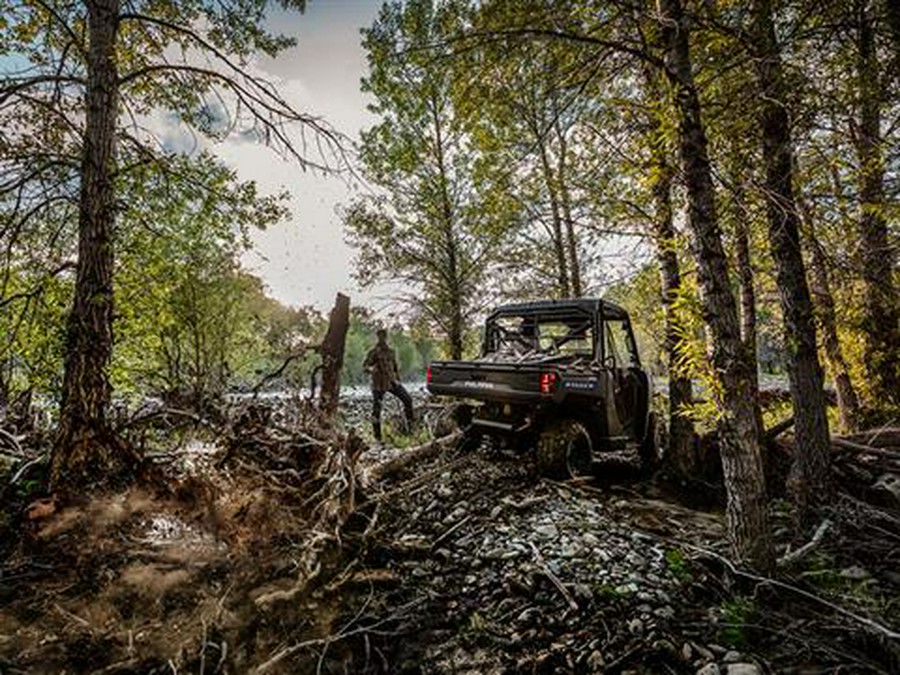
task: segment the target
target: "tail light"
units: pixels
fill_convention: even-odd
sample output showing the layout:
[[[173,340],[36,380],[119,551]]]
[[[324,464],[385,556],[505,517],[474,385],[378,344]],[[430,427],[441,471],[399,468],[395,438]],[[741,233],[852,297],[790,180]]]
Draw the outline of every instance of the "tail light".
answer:
[[[539,389],[541,394],[547,395],[552,394],[555,388],[558,377],[555,372],[540,373]]]
[[[432,368],[430,364],[427,366],[426,377],[426,383],[429,384],[432,382]]]

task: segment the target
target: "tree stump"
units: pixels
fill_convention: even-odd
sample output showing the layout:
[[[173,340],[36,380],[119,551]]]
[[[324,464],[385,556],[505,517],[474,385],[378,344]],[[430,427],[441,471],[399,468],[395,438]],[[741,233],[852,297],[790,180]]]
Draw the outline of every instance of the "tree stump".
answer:
[[[321,346],[322,366],[322,380],[319,406],[321,410],[329,417],[333,416],[337,410],[339,402],[340,386],[340,375],[343,363],[346,336],[349,326],[350,298],[338,292],[334,306],[330,313],[328,329]]]

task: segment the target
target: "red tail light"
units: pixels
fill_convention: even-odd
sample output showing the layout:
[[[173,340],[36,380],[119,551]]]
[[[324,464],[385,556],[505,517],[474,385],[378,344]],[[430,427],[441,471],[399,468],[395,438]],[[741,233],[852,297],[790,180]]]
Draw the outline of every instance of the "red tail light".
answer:
[[[548,372],[546,373],[541,373],[539,385],[540,393],[543,394],[548,395],[553,393],[558,378],[556,372]]]
[[[429,385],[432,381],[432,370],[431,365],[427,365],[426,377],[426,381]]]

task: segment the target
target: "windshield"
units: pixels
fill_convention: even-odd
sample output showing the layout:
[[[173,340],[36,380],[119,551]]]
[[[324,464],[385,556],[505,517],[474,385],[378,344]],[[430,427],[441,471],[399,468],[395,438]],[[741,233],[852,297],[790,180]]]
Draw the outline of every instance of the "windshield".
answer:
[[[507,315],[498,317],[487,326],[486,354],[505,354],[524,357],[531,355],[568,355],[592,358],[594,354],[594,338],[593,323],[590,317],[579,315],[568,317],[542,317],[538,315]]]

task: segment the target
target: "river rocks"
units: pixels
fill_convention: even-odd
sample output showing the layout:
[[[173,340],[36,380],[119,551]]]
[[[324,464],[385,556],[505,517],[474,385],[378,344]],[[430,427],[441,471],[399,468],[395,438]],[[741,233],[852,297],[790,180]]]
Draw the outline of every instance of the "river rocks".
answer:
[[[871,574],[866,570],[860,566],[854,565],[841,570],[838,574],[839,577],[851,581],[864,581],[871,578]]]
[[[726,675],[762,675],[759,667],[754,664],[748,663],[732,663],[727,666],[726,671]]]
[[[694,649],[684,661],[677,646],[685,642],[671,633],[681,585],[665,565],[666,546],[653,537],[634,530],[613,502],[597,491],[585,492],[536,479],[527,459],[510,460],[488,456],[487,447],[467,455],[431,460],[436,464],[452,461],[454,469],[418,467],[419,472],[430,471],[429,483],[414,485],[407,493],[393,484],[385,489],[397,490],[397,498],[382,503],[381,523],[391,523],[381,536],[420,542],[427,554],[410,561],[390,560],[385,563],[404,578],[388,606],[399,606],[415,600],[425,603],[420,615],[441,618],[432,628],[452,637],[410,656],[427,672],[459,672],[460,663],[477,663],[485,650],[503,661],[473,672],[561,671],[600,672],[632,651],[634,662],[617,664],[618,671],[654,672],[637,667],[640,658],[665,658],[677,668],[704,666],[705,655]],[[669,644],[669,649],[652,649],[652,644]]]
[[[742,660],[742,656],[739,652],[732,650],[725,653],[723,658],[723,662],[727,664],[740,662]]]
[[[720,675],[720,670],[717,664],[713,663],[710,663],[705,665],[696,671],[696,675]]]

